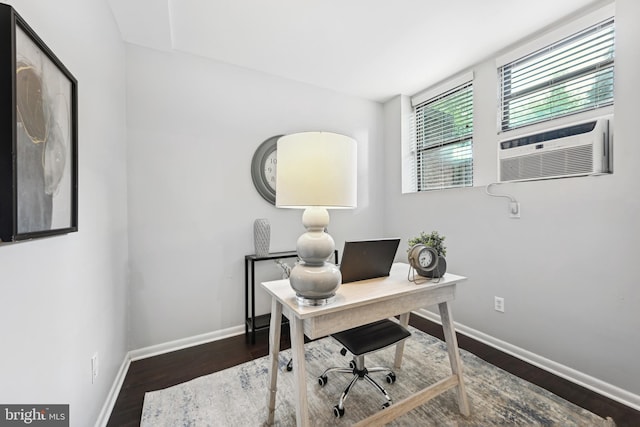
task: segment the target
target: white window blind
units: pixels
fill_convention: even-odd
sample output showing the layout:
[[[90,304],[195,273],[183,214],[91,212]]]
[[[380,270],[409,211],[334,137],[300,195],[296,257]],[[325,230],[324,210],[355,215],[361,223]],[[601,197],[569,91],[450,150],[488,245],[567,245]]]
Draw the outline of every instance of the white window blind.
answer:
[[[473,165],[472,148],[473,126],[473,89],[472,82],[468,82],[436,97],[421,103],[415,107],[416,164],[417,191],[422,191],[458,187],[473,186]]]
[[[501,129],[505,131],[532,124],[613,104],[614,70],[614,19],[611,18],[524,57],[499,67],[501,83]]]

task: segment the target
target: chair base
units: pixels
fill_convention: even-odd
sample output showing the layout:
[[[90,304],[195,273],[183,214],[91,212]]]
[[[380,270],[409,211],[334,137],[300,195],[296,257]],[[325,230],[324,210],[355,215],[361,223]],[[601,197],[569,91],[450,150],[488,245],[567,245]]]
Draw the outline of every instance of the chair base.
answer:
[[[384,396],[385,401],[382,405],[382,409],[388,407],[392,404],[392,400],[385,389],[376,382],[369,374],[376,372],[387,372],[386,379],[387,383],[391,384],[395,382],[396,378],[395,374],[391,369],[384,367],[376,367],[366,368],[364,365],[364,355],[354,356],[349,368],[334,367],[326,369],[318,378],[318,382],[320,386],[326,385],[328,381],[327,374],[331,372],[353,374],[352,379],[342,393],[338,403],[333,409],[334,414],[337,418],[344,416],[344,403],[348,396],[351,390],[358,380],[365,380],[370,384]]]

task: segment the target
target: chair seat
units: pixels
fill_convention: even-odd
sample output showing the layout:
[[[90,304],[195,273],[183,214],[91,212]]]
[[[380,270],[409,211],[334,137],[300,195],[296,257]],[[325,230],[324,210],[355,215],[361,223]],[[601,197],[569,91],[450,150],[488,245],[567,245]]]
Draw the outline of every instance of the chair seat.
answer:
[[[389,319],[379,321],[343,331],[332,335],[336,340],[352,354],[358,356],[387,347],[407,338],[411,335],[407,329],[395,322]]]

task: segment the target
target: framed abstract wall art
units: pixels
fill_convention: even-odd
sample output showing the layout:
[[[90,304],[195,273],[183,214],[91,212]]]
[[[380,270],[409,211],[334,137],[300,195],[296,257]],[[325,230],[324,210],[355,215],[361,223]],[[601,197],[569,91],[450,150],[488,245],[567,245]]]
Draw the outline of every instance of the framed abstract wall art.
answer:
[[[78,187],[77,154],[77,81],[62,63],[10,5],[0,4],[0,240],[5,242],[30,239],[77,231]]]

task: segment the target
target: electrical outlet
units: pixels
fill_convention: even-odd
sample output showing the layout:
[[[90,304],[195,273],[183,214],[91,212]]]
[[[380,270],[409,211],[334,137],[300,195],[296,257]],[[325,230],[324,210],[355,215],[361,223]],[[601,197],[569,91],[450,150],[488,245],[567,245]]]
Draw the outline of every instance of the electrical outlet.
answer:
[[[494,298],[494,309],[499,312],[503,312],[504,314],[505,309],[505,305],[504,298],[496,296]]]
[[[91,364],[92,384],[95,383],[99,373],[99,363],[98,354],[97,352],[92,356],[91,360]]]

